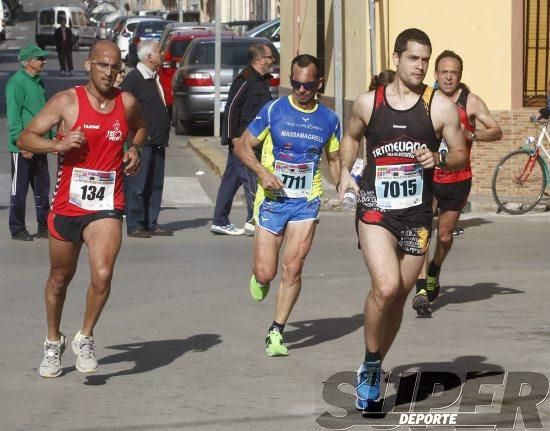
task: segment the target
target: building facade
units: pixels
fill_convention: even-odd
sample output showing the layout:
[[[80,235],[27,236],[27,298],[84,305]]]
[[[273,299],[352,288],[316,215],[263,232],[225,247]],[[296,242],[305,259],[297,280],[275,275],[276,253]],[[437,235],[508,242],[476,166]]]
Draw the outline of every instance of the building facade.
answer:
[[[334,69],[340,68],[342,76],[344,107],[343,121],[344,129],[350,114],[352,104],[357,96],[368,88],[372,75],[384,69],[393,68],[392,55],[395,38],[404,29],[414,27],[421,29],[430,36],[433,48],[432,59],[425,82],[431,85],[434,81],[434,60],[441,51],[451,49],[464,59],[463,81],[484,100],[503,129],[504,136],[501,142],[476,144],[471,153],[474,178],[472,193],[481,197],[491,195],[491,181],[493,170],[502,156],[512,149],[521,146],[524,136],[536,133],[527,119],[546,101],[549,78],[549,45],[548,40],[549,0],[464,0],[454,5],[436,0],[341,0],[342,64],[335,65],[334,58],[334,21],[333,0],[295,0],[281,3],[281,93],[289,92],[289,66],[292,58],[299,53],[310,53],[322,60],[325,78],[323,101],[330,106],[334,106]],[[372,38],[369,23],[369,6],[375,10],[375,30]],[[375,49],[375,59],[371,60],[371,43]]]

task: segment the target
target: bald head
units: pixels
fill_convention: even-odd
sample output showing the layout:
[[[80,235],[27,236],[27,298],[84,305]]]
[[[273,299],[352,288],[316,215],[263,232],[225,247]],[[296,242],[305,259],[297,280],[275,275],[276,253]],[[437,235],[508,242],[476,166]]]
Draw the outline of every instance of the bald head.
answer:
[[[102,58],[106,56],[112,55],[114,52],[120,62],[120,50],[117,45],[113,42],[108,40],[103,39],[95,41],[90,48],[89,54],[89,58]]]

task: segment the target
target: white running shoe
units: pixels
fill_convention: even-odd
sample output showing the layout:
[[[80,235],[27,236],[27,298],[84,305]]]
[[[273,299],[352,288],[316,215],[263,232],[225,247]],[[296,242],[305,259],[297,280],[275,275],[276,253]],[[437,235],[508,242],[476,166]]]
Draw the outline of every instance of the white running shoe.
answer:
[[[76,366],[77,370],[83,373],[94,373],[98,371],[98,363],[95,357],[94,349],[95,349],[93,336],[85,336],[81,334],[81,331],[78,331],[71,344],[73,352],[77,355]]]
[[[255,233],[256,226],[255,225],[255,220],[253,219],[251,219],[244,224],[244,229],[245,235],[249,236],[253,236]]]
[[[51,342],[46,338],[44,345],[44,357],[39,369],[40,376],[48,378],[54,378],[59,376],[62,374],[61,357],[67,345],[67,339],[62,333],[60,336],[60,340],[56,342]]]
[[[233,224],[227,224],[229,225],[222,226],[216,225],[212,225],[210,231],[215,234],[220,234],[231,235],[235,236],[242,235],[246,232],[244,229],[238,228]]]

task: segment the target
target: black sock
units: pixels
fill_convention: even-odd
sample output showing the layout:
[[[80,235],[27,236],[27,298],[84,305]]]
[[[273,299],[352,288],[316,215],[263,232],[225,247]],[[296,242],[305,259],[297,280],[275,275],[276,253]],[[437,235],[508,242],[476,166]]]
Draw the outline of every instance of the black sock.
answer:
[[[432,260],[429,265],[428,270],[428,276],[433,277],[434,277],[438,276],[441,268],[440,266],[436,265],[434,261]]]
[[[420,279],[417,279],[416,284],[416,293],[420,292],[423,288],[424,290],[426,286],[426,279],[424,278]]]
[[[273,322],[270,328],[269,327],[269,332],[273,331],[271,330],[276,330],[280,333],[282,334],[284,329],[285,324],[280,324],[275,321],[273,321]]]
[[[373,362],[380,361],[381,359],[380,352],[378,351],[374,353],[370,352],[366,349],[365,350],[365,362],[371,363]]]

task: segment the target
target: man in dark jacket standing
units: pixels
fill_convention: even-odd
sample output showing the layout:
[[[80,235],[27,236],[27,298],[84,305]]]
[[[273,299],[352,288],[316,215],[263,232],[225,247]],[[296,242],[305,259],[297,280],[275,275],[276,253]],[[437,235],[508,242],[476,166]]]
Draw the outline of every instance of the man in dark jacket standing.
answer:
[[[257,184],[257,180],[254,173],[246,168],[233,153],[233,139],[239,138],[264,104],[271,100],[269,82],[272,77],[269,73],[275,60],[274,54],[269,46],[264,44],[252,44],[248,52],[249,64],[235,79],[230,88],[224,112],[224,118],[222,130],[222,145],[228,145],[228,156],[226,168],[218,191],[211,232],[216,234],[239,235],[245,234],[253,236],[255,229],[253,214],[253,208]],[[242,184],[244,188],[247,207],[247,221],[244,229],[238,228],[228,220],[235,194]]]
[[[129,72],[122,83],[121,90],[130,92],[139,100],[147,125],[148,136],[142,148],[141,159],[141,168],[136,175],[126,177],[125,182],[126,215],[127,233],[128,237],[149,238],[153,236],[172,236],[173,232],[161,228],[157,223],[160,210],[164,181],[165,159],[165,150],[168,145],[171,124],[162,88],[156,71],[162,62],[163,58],[158,41],[154,40],[143,40],[138,46],[137,52],[139,60],[136,68]]]
[[[62,18],[60,21],[60,27],[57,28],[54,33],[54,41],[58,55],[60,66],[60,70],[63,75],[67,74],[73,75],[72,47],[72,33],[70,28],[66,26],[66,19]]]

